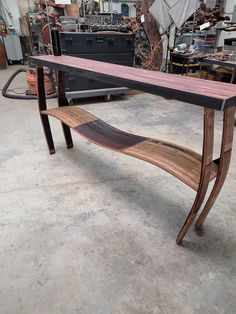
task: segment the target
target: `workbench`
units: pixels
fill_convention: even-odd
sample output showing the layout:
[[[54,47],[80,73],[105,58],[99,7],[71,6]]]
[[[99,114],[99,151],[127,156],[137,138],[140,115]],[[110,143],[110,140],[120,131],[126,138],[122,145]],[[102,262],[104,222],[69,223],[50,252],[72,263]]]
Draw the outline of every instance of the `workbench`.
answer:
[[[210,181],[215,180],[212,190],[204,207],[196,222],[196,228],[200,228],[217,198],[224,183],[230,163],[234,128],[234,121],[236,98],[236,88],[230,84],[199,79],[117,65],[67,56],[43,56],[30,58],[37,66],[38,88],[38,103],[39,111],[50,154],[55,153],[54,145],[48,116],[55,117],[61,121],[67,148],[73,148],[71,129],[93,143],[108,149],[124,154],[132,156],[164,169],[196,191],[196,196],[191,209],[176,239],[177,245],[181,242],[195,219],[205,197]],[[122,86],[157,95],[186,102],[186,106],[191,104],[203,107],[203,124],[204,128],[202,154],[197,153],[187,148],[168,142],[126,132],[113,127],[80,107],[69,106],[68,102],[65,96],[65,87],[64,76],[65,72],[75,73],[85,77],[111,83],[118,86]],[[45,96],[43,68],[45,66],[56,70],[58,79],[58,108],[47,109]],[[214,136],[214,116],[215,110],[222,111],[223,119],[221,150],[218,158],[213,160]]]
[[[200,66],[199,60],[203,59],[201,58],[194,54],[186,54],[179,52],[171,52],[170,55],[170,63],[169,65],[170,69],[170,73],[175,74],[188,75],[189,70],[191,70],[195,71],[199,70]]]
[[[224,67],[228,67],[232,69],[232,73],[230,83],[232,84],[234,81],[236,73],[236,61],[224,61],[208,58],[203,58],[200,63],[201,66],[206,64],[212,66],[212,65],[216,65]],[[201,71],[201,68],[200,69]]]

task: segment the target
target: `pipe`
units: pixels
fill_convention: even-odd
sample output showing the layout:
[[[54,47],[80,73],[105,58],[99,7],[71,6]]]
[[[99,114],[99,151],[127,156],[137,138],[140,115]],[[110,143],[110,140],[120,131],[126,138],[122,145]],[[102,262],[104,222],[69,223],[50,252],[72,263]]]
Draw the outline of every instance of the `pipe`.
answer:
[[[5,98],[16,99],[21,99],[30,100],[37,99],[37,96],[35,95],[16,95],[10,94],[8,93],[8,89],[10,85],[14,79],[19,73],[23,72],[27,72],[28,71],[24,68],[20,68],[22,69],[19,69],[11,75],[11,76],[6,83],[2,90],[2,96],[7,97]],[[57,97],[57,93],[53,93],[51,94],[46,96],[47,100],[48,99],[56,98]]]

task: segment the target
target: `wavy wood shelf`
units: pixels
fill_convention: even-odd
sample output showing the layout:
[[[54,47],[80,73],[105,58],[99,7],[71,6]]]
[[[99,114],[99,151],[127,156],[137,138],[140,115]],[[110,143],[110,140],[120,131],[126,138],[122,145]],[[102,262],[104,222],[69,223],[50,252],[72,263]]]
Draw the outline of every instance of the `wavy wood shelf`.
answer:
[[[131,134],[115,128],[86,111],[80,108],[68,106],[41,111],[42,114],[49,115],[58,119],[67,125],[86,139],[100,146],[128,155],[132,156],[150,163],[159,167],[165,170],[173,175],[192,188],[197,191],[199,186],[202,156],[193,151],[171,143]],[[213,180],[217,176],[218,167],[213,161],[210,180]]]

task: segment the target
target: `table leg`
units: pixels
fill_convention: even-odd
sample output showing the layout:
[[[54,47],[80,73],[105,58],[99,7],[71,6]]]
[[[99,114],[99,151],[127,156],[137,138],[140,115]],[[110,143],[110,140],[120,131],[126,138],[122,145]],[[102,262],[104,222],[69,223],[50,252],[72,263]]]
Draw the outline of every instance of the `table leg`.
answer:
[[[234,67],[233,70],[231,77],[230,83],[233,84],[236,74],[236,70]]]
[[[65,87],[64,72],[60,71],[57,71],[58,92],[58,106],[60,107],[65,106],[69,106],[65,93]],[[66,144],[68,149],[73,147],[73,143],[70,129],[66,124],[62,123],[62,127]]]
[[[211,193],[207,201],[205,206],[200,215],[196,223],[196,229],[201,227],[217,198],[220,192],[226,178],[229,167],[231,157],[232,149],[233,133],[234,135],[235,106],[225,110],[224,115],[224,120],[222,137],[221,152],[219,160],[218,159],[219,164],[219,168],[215,183]]]
[[[50,126],[48,116],[41,114],[41,111],[46,110],[47,110],[46,100],[45,95],[44,76],[43,66],[37,66],[37,77],[38,97],[38,103],[39,111],[43,128],[50,154],[54,154],[55,152],[55,150],[52,135]]]
[[[180,243],[186,234],[193,222],[201,206],[207,191],[208,186],[210,181],[211,170],[212,164],[213,149],[214,139],[214,110],[205,107],[204,112],[204,125],[203,148],[202,159],[201,172],[200,177],[199,186],[195,200],[191,210],[182,228],[177,237],[176,242],[177,244],[181,244]]]

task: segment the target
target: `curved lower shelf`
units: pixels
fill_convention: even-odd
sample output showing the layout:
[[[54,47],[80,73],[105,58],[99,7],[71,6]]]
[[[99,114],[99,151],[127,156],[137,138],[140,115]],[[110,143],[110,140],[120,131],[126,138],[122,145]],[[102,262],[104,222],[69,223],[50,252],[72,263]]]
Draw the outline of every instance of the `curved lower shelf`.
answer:
[[[86,139],[102,147],[128,155],[132,156],[150,163],[163,169],[170,173],[195,190],[197,190],[199,185],[201,168],[201,155],[200,155],[193,151],[177,145],[167,142],[140,136],[128,133],[115,128],[86,111],[78,107],[65,106],[57,108],[41,111],[42,114],[48,115],[56,118],[60,120]],[[216,163],[212,162],[211,179],[212,181],[216,176],[218,171],[218,167]]]

